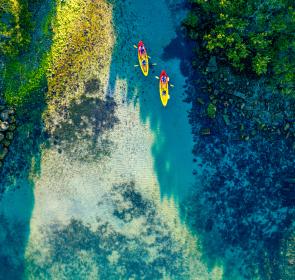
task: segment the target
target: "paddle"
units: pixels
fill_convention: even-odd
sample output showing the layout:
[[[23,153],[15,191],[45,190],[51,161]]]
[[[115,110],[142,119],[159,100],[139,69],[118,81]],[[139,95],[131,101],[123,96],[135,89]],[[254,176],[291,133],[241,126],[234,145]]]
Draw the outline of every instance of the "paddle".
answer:
[[[157,63],[153,63],[150,65],[155,66],[157,65]]]
[[[137,49],[138,47],[135,45],[132,46]]]
[[[139,65],[134,65],[134,67],[139,67]]]

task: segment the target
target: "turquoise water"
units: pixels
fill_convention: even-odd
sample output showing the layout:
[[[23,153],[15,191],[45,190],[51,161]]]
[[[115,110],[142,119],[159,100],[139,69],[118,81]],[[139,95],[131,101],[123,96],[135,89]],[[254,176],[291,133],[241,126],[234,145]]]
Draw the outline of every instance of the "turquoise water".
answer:
[[[193,141],[187,116],[190,106],[182,101],[185,97],[186,71],[183,62],[186,57],[185,45],[179,35],[180,23],[186,12],[182,1],[113,1],[113,21],[116,34],[106,93],[102,88],[86,95],[69,109],[73,119],[62,122],[53,139],[48,136],[40,139],[40,123],[35,124],[33,141],[26,141],[26,130],[16,139],[23,139],[14,145],[4,168],[7,175],[17,169],[20,173],[11,175],[5,186],[6,190],[1,202],[1,222],[4,234],[0,237],[1,248],[0,257],[2,274],[14,279],[162,279],[166,277],[174,279],[209,279],[209,275],[201,260],[195,238],[180,218],[179,203],[185,198],[194,182],[192,171],[194,167],[192,153]],[[147,78],[133,65],[137,63],[137,50],[132,46],[140,40],[144,41],[153,62],[157,63]],[[154,78],[162,69],[166,70],[174,86],[170,93],[171,98],[166,109],[161,106],[158,90],[158,81]],[[85,130],[93,131],[94,135],[81,137],[80,119],[86,120]],[[75,135],[74,142],[68,142],[67,135]],[[40,145],[43,140],[48,145]]]
[[[195,136],[194,143],[188,118],[189,105],[183,101],[187,91],[190,60],[193,46],[182,37],[181,22],[187,12],[184,0],[164,1],[113,0],[112,5],[115,36],[110,65],[89,70],[89,77],[85,77],[85,92],[68,106],[68,118],[60,119],[53,113],[49,116],[58,123],[53,131],[44,133],[40,104],[31,104],[37,120],[24,123],[18,131],[1,173],[0,190],[5,190],[1,198],[0,209],[0,279],[198,279],[252,279],[261,273],[261,279],[270,279],[265,274],[279,275],[279,254],[280,230],[288,226],[291,211],[289,205],[280,202],[279,183],[292,173],[294,157],[282,139],[271,144],[262,139],[246,142],[227,141],[231,138],[229,128],[221,125],[211,138],[198,136],[199,128],[208,126],[208,121],[200,110],[193,110]],[[137,62],[137,50],[132,46],[143,40],[153,63],[158,64],[151,68],[149,77],[144,77],[138,67],[134,67]],[[165,69],[175,87],[170,89],[170,99],[166,109],[161,105],[156,77],[161,71]],[[31,50],[41,50],[32,65],[36,64],[52,43],[50,36],[37,47],[42,36],[41,26],[37,25]],[[36,23],[47,18],[43,15],[54,11],[55,2],[47,0],[53,5],[40,4],[36,10]],[[107,71],[106,77],[99,72]],[[274,260],[273,267],[268,260]]]
[[[136,87],[137,100],[140,104],[140,115],[143,122],[148,121],[156,137],[153,144],[152,150],[154,165],[160,185],[162,195],[173,196],[177,199],[182,199],[194,182],[192,174],[193,166],[192,149],[193,145],[191,132],[191,128],[186,115],[191,106],[181,101],[185,98],[185,77],[182,72],[183,58],[186,58],[186,47],[179,37],[181,22],[186,13],[184,5],[185,1],[115,1],[114,12],[114,20],[117,36],[111,68],[110,92],[116,78],[126,79],[128,84],[128,94],[127,99],[132,99]],[[144,77],[139,69],[132,66],[137,64],[137,52],[133,47],[139,40],[143,40],[151,57],[151,62],[158,64],[151,68],[149,77]],[[161,70],[166,70],[174,87],[170,89],[170,99],[167,107],[163,108],[159,97],[158,82],[154,77],[160,75]]]
[[[285,176],[291,176],[295,158],[283,140],[271,143],[262,138],[251,142],[231,141],[230,127],[216,121],[210,137],[199,136],[199,128],[211,126],[198,104],[192,112],[194,139],[188,117],[191,106],[183,101],[189,88],[190,63],[193,45],[184,39],[180,24],[187,12],[184,0],[164,1],[111,0],[115,38],[109,64],[103,65],[100,60],[96,69],[89,68],[88,75],[79,86],[81,93],[67,108],[67,117],[60,118],[54,112],[49,113],[49,119],[56,124],[45,133],[41,114],[44,110],[37,101],[29,110],[36,112],[20,126],[1,173],[0,190],[4,191],[0,205],[0,279],[175,279],[179,280],[236,279],[268,279],[265,274],[280,275],[279,253],[282,229],[286,229],[290,220],[291,207],[280,201],[280,184],[284,184]],[[132,46],[143,40],[154,64],[148,77],[144,77],[137,65],[137,50]],[[40,51],[30,66],[34,67],[52,44],[50,34],[38,45],[43,36],[41,25],[36,25],[31,52]],[[170,89],[170,99],[165,109],[160,102],[157,78],[162,70],[166,70],[174,87]],[[35,21],[40,22],[55,11],[55,2],[48,0],[52,5],[36,4]],[[22,59],[26,61],[31,54],[27,53]]]

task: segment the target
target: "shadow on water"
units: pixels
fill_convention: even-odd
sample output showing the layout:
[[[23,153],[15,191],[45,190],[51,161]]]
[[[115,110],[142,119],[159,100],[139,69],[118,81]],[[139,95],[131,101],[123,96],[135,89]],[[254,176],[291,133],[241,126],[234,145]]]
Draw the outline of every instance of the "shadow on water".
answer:
[[[105,101],[97,97],[87,96],[86,93],[91,93],[96,82],[93,80],[86,82],[85,93],[79,100],[79,102],[73,102],[65,110],[64,119],[56,126],[54,131],[52,134],[53,144],[59,153],[63,152],[73,158],[89,162],[100,159],[104,156],[108,156],[110,153],[111,141],[102,137],[104,132],[113,128],[118,121],[117,117],[114,114],[116,104],[112,97],[107,97]],[[75,144],[80,141],[81,145]]]
[[[44,75],[40,81],[38,89],[31,91],[29,96],[21,106],[17,110],[17,128],[14,139],[9,148],[9,152],[0,171],[0,190],[1,194],[0,199],[0,279],[23,279],[25,266],[25,262],[24,255],[30,231],[30,223],[31,215],[34,204],[34,196],[33,192],[34,184],[29,175],[40,173],[40,145],[47,139],[43,132],[42,113],[45,108],[45,94],[47,90],[47,82]],[[34,21],[31,32],[31,41],[29,50],[21,54],[16,58],[17,62],[29,71],[34,71],[50,47],[51,43],[51,31],[46,35],[46,39],[43,35],[45,20],[54,14],[55,6],[54,1],[32,1],[35,3],[29,3],[28,8]],[[11,84],[11,79],[14,79],[13,83],[19,86],[23,81],[17,78],[17,72],[6,78]],[[14,62],[7,60],[5,65],[7,70]],[[5,90],[5,81],[3,84]]]
[[[113,52],[108,93],[112,95],[115,89],[117,79],[125,80],[127,84],[127,92],[126,97],[122,91],[115,94],[121,94],[123,101],[131,105],[131,101],[140,106],[140,117],[144,123],[148,122],[155,137],[152,149],[155,170],[160,186],[161,195],[169,197],[173,195],[176,200],[183,198],[193,182],[192,172],[193,164],[191,152],[192,148],[192,142],[191,129],[187,120],[188,105],[183,102],[185,91],[185,78],[188,74],[189,56],[186,50],[191,47],[181,34],[180,29],[181,20],[186,13],[183,1],[174,1],[172,5],[164,1],[113,1],[113,20],[116,31],[116,41]],[[137,44],[139,40],[143,40],[151,57],[150,61],[158,64],[150,69],[149,77],[144,77],[138,67],[133,67],[138,63],[137,56],[137,50],[132,46]],[[159,95],[158,82],[155,78],[155,74],[159,76],[161,69],[166,69],[175,87],[170,89],[171,98],[166,109],[162,106]]]

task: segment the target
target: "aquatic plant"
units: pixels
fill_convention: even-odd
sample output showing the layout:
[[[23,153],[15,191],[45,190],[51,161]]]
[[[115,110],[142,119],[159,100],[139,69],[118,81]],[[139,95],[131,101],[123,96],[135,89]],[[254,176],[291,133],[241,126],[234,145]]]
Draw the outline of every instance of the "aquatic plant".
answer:
[[[51,25],[54,34],[53,41],[49,55],[49,63],[47,71],[48,90],[47,99],[48,109],[44,115],[46,122],[46,127],[50,126],[50,119],[49,115],[54,112],[56,113],[60,112],[60,107],[65,108],[76,98],[84,94],[84,84],[86,79],[93,78],[97,78],[96,74],[103,72],[104,65],[108,65],[110,59],[113,36],[111,21],[111,9],[109,4],[104,1],[96,1],[86,2],[82,0],[72,0],[67,2],[58,0],[56,3],[56,15]]]
[[[47,5],[46,10],[50,11],[47,16],[36,18],[40,7],[44,4],[39,1],[15,1],[6,1],[6,8],[2,10],[3,14],[7,16],[7,11],[10,7],[11,13],[15,16],[10,18],[12,22],[6,21],[1,21],[9,30],[16,29],[19,33],[11,32],[11,37],[7,37],[3,44],[2,55],[4,63],[4,69],[2,77],[3,81],[3,94],[5,102],[11,107],[16,107],[18,116],[22,116],[30,110],[29,116],[32,112],[31,107],[38,104],[42,107],[44,106],[44,93],[47,88],[46,74],[48,66],[48,47],[50,46],[51,36],[50,31],[45,34],[40,31],[41,27],[45,21],[51,20],[54,15],[54,5]],[[18,39],[17,43],[14,37],[15,35]],[[43,26],[42,31],[46,30]]]
[[[67,224],[55,224],[48,228],[46,241],[42,246],[38,246],[27,256],[26,265],[26,277],[31,278],[71,278],[74,274],[76,278],[87,279],[192,279],[190,273],[192,269],[190,260],[199,261],[197,256],[188,250],[189,243],[178,241],[177,230],[169,224],[168,220],[159,215],[156,203],[141,194],[133,181],[112,186],[109,194],[105,194],[98,204],[102,209],[109,209],[107,217],[97,216],[97,225],[92,227],[77,219],[73,219]],[[45,248],[47,253],[44,259],[37,258]],[[203,276],[198,279],[207,279]]]
[[[0,55],[15,56],[25,49],[28,45],[30,41],[30,37],[29,30],[31,26],[30,15],[28,8],[28,0],[0,0],[0,38],[1,36],[0,45]]]
[[[213,118],[215,118],[216,114],[216,107],[213,103],[209,103],[208,107],[207,108],[207,113],[208,117]]]
[[[228,1],[224,0],[221,1],[217,0],[210,1],[202,0],[189,0],[192,4],[192,9],[184,23],[188,31],[188,35],[194,40],[198,40],[201,44],[203,51],[208,54],[214,54],[221,58],[225,59],[231,66],[239,71],[245,71],[254,73],[258,76],[268,74],[273,77],[274,84],[281,88],[283,92],[288,93],[293,92],[295,77],[294,71],[295,65],[295,12],[293,2],[288,0],[247,1],[243,0]]]
[[[106,3],[102,1],[93,1],[89,3],[80,0],[64,1],[56,0],[48,14],[37,26],[32,26],[31,14],[36,1],[30,2],[18,0],[12,0],[8,1],[1,0],[1,18],[0,35],[6,39],[1,41],[0,50],[0,54],[4,55],[6,60],[5,64],[4,83],[4,95],[6,102],[10,105],[19,107],[23,106],[29,100],[37,99],[31,95],[48,85],[48,91],[47,95],[49,103],[49,108],[63,95],[66,88],[77,86],[78,77],[82,78],[86,76],[86,69],[89,69],[94,62],[100,68],[104,60],[110,56],[110,52],[104,48],[110,41],[111,25],[109,19],[111,18],[110,9]],[[36,47],[36,42],[30,42],[31,33],[41,32],[40,39],[44,43],[53,35],[51,47],[42,53],[41,50]],[[29,45],[32,50],[42,54],[42,56],[38,56],[37,61],[31,61],[31,52],[26,53],[22,56],[18,55],[24,52]],[[50,102],[53,98],[54,102]],[[99,48],[96,46],[100,44]]]

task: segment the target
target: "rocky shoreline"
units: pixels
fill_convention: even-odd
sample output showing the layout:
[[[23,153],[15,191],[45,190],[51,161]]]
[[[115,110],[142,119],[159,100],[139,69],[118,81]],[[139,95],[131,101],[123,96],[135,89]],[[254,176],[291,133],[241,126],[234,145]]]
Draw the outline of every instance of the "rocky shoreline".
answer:
[[[235,141],[243,140],[247,141],[260,135],[268,139],[284,138],[288,140],[288,144],[295,150],[295,99],[288,96],[284,96],[273,87],[267,84],[267,79],[251,79],[246,75],[237,75],[232,72],[229,67],[222,64],[222,61],[218,61],[214,55],[210,57],[204,57],[204,61],[198,66],[198,70],[204,78],[194,80],[194,86],[201,87],[201,92],[194,96],[189,96],[188,100],[192,102],[198,111],[201,110],[204,117],[208,118],[208,127],[203,128],[198,132],[202,135],[209,135],[220,129],[220,126],[225,126],[235,132],[232,136]]]
[[[14,132],[16,128],[16,119],[14,110],[6,108],[6,106],[2,105],[0,105],[0,168],[1,168],[6,157],[8,153],[10,144],[12,143],[14,136]]]

